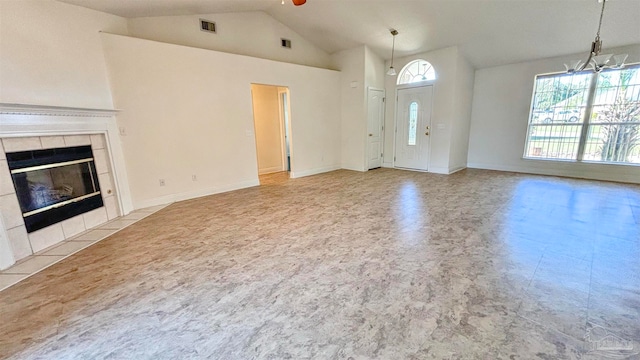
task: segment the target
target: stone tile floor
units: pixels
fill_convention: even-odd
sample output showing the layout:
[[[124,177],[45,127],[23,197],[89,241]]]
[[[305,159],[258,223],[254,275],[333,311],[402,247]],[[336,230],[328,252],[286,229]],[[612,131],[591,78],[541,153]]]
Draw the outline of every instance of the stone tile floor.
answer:
[[[0,292],[0,358],[23,359],[568,359],[639,358],[640,346],[640,186],[469,169],[449,176],[385,169],[361,173],[342,170],[301,179],[265,178],[262,186],[176,203]]]
[[[104,239],[113,234],[167,206],[168,205],[162,205],[138,210],[125,216],[117,218],[109,222],[95,228],[86,231],[51,247],[41,251],[20,261],[8,269],[0,272],[0,291],[4,290],[11,286],[81,250]]]

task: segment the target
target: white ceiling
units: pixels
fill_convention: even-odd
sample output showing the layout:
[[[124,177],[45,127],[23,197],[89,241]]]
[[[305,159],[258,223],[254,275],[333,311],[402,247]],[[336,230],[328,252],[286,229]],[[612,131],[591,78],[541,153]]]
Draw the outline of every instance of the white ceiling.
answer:
[[[206,14],[226,12],[264,11],[329,53],[365,44],[385,59],[390,57],[392,39],[388,29],[394,28],[399,31],[396,41],[396,55],[401,56],[457,45],[476,68],[588,51],[596,33],[601,5],[595,0],[308,0],[304,6],[294,7],[289,0],[282,6],[279,0],[60,0],[65,2],[129,18],[151,16]],[[605,48],[634,44],[640,44],[640,0],[607,0],[601,35]]]

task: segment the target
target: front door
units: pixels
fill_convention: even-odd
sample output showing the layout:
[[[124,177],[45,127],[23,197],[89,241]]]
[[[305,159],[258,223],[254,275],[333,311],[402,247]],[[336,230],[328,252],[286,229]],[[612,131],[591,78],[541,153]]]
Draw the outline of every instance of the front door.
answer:
[[[368,89],[367,118],[368,127],[367,148],[367,163],[368,169],[378,168],[382,166],[382,135],[384,115],[384,90]]]
[[[397,167],[418,170],[427,171],[429,163],[429,142],[431,130],[431,103],[433,90],[433,86],[425,86],[423,87],[411,88],[398,90],[396,119],[397,123],[395,145],[395,159],[394,166]]]

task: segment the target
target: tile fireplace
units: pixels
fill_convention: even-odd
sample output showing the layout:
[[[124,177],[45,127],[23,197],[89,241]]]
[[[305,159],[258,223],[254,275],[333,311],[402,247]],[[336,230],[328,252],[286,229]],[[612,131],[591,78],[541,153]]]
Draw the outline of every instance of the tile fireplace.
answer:
[[[89,109],[0,103],[0,269],[5,269],[33,254],[39,254],[56,245],[79,234],[98,227],[133,210],[124,161],[114,110]]]

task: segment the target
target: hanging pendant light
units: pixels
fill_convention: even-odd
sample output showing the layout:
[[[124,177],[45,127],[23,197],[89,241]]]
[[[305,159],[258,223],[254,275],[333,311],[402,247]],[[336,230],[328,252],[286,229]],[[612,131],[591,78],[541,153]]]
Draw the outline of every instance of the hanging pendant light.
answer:
[[[395,69],[393,65],[394,60],[395,44],[395,36],[398,35],[398,31],[394,29],[390,29],[390,32],[393,37],[392,48],[392,54],[390,67],[387,72],[386,74],[390,76],[394,76],[397,74]]]
[[[585,70],[585,68],[591,64],[594,72],[599,72],[606,68],[620,69],[624,67],[624,62],[628,55],[626,54],[615,55],[611,54],[600,54],[602,50],[602,42],[600,39],[600,33],[603,17],[606,2],[611,0],[602,0],[602,5],[597,33],[594,41],[592,42],[591,49],[589,56],[584,63],[580,60],[573,60],[568,64],[564,64],[567,73],[571,74]],[[614,64],[608,64],[613,56]]]

